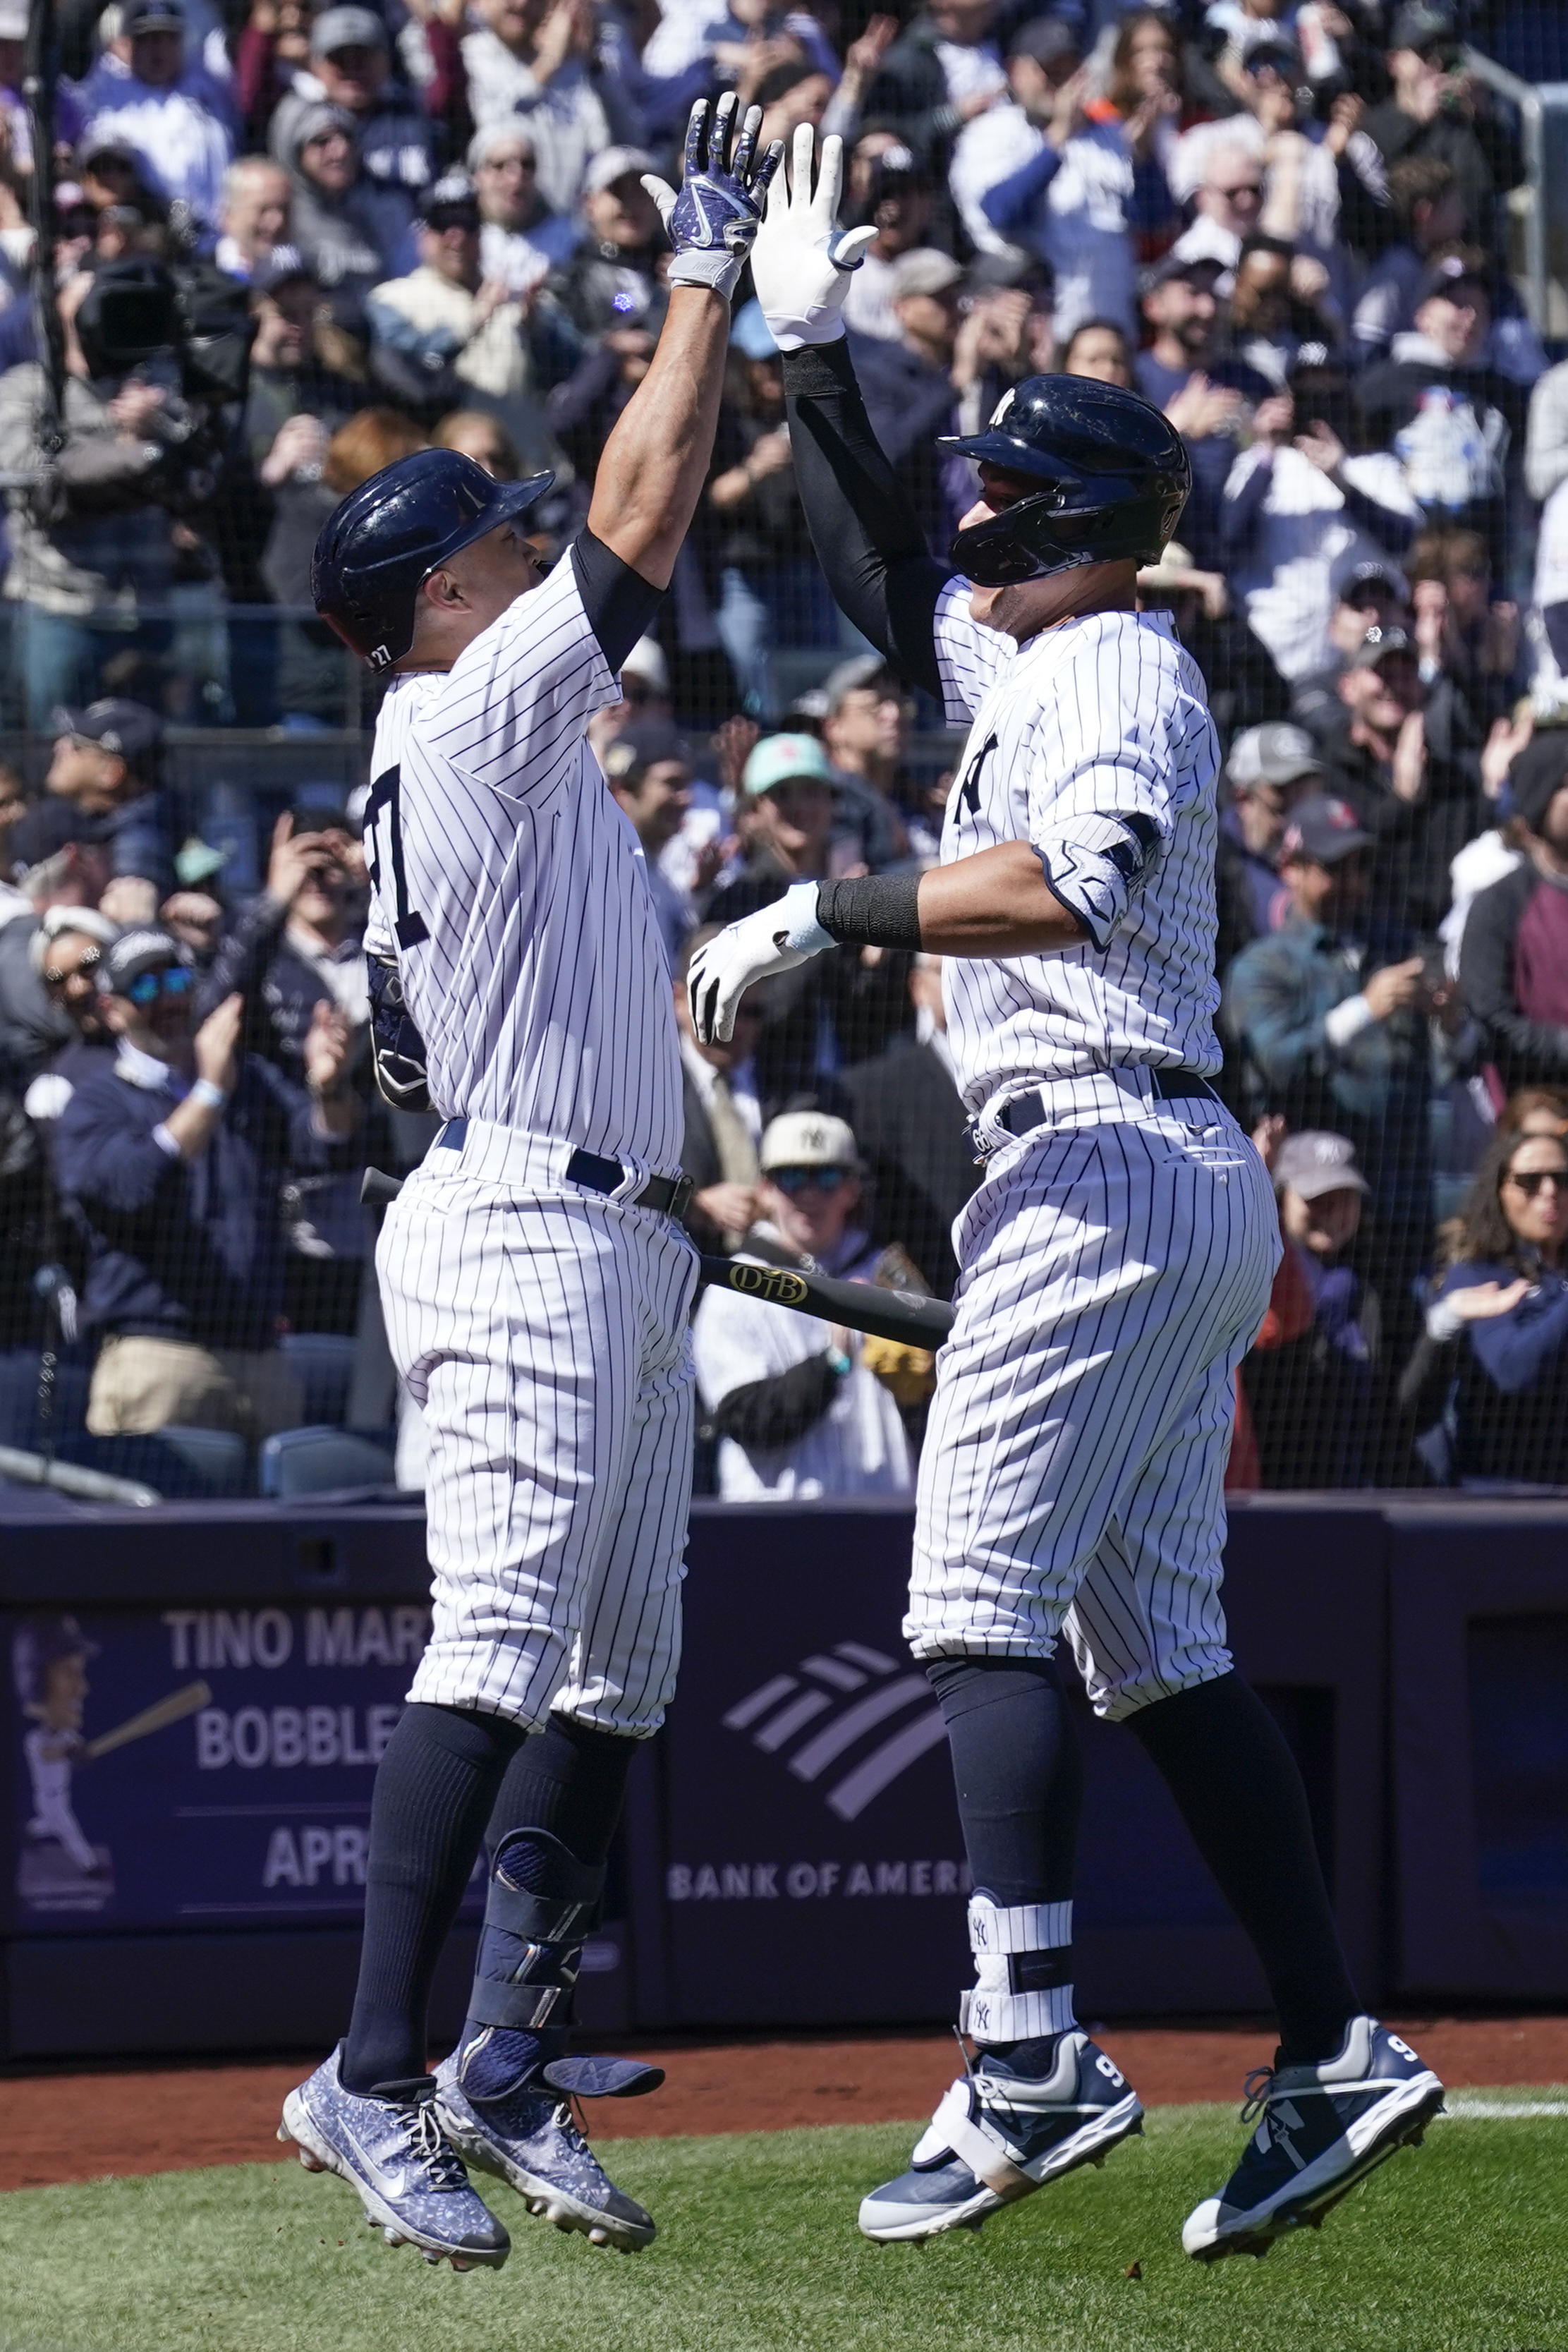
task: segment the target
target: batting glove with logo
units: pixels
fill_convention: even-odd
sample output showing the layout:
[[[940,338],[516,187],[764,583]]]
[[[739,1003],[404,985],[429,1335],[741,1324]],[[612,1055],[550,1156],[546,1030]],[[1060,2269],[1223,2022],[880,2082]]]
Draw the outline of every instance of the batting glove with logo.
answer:
[[[688,999],[696,1035],[705,1045],[729,1041],[733,1035],[737,1008],[747,989],[759,980],[789,970],[836,943],[816,919],[818,883],[809,881],[794,884],[779,901],[727,927],[695,951],[688,976]]]
[[[762,118],[760,108],[750,108],[730,149],[737,100],[732,91],[722,96],[715,111],[705,100],[694,105],[686,135],[684,179],[679,195],[661,178],[644,174],[642,184],[657,206],[675,252],[668,282],[708,286],[730,299],[760,226],[763,202],[783,159],[782,144],[774,142],[754,170],[753,160]]]
[[[876,233],[873,225],[844,233],[836,225],[842,174],[842,141],[835,135],[825,138],[813,189],[814,131],[806,123],[795,131],[789,192],[782,171],[771,181],[765,220],[752,255],[753,282],[769,329],[781,352],[831,342],[843,336],[842,304],[851,277]]]

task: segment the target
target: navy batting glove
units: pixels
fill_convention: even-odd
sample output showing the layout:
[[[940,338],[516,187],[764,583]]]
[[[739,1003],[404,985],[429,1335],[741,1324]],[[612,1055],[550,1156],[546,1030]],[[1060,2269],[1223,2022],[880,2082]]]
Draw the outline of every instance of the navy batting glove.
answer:
[[[686,133],[684,184],[678,195],[662,180],[647,175],[642,183],[657,205],[676,256],[669,274],[671,284],[703,284],[731,297],[759,227],[767,191],[782,160],[782,142],[774,142],[753,168],[762,110],[752,107],[732,141],[737,102],[733,92],[723,95],[715,110],[705,100],[694,105]]]

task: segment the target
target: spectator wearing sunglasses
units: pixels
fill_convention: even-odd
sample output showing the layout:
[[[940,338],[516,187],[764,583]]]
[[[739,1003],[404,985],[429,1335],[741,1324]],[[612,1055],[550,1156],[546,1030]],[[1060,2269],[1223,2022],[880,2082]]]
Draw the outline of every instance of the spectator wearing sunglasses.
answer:
[[[1431,1395],[1434,1352],[1451,1356],[1451,1375],[1444,1419],[1451,1475],[1461,1486],[1556,1486],[1568,1481],[1568,1281],[1563,1264],[1568,1231],[1568,1150],[1555,1135],[1514,1132],[1499,1135],[1476,1179],[1454,1238],[1452,1257],[1427,1312],[1426,1333],[1400,1389],[1408,1410],[1417,1391]]]
[[[914,1483],[909,1446],[894,1390],[862,1360],[862,1336],[732,1292],[711,1287],[704,1295],[693,1328],[697,1382],[708,1420],[718,1439],[716,1487],[724,1498],[784,1501],[837,1496],[909,1493]],[[804,1267],[850,1280],[873,1281],[883,1260],[868,1240],[858,1148],[847,1123],[818,1111],[789,1112],[772,1120],[762,1136],[759,1156],[761,1220],[747,1236],[742,1255],[766,1263]]]
[[[55,1052],[70,1042],[75,1033],[63,1006],[51,998],[33,956],[32,943],[51,910],[95,908],[109,879],[109,862],[94,819],[84,817],[70,801],[47,793],[15,826],[8,845],[17,889],[25,908],[0,924],[0,1083],[21,1095]]]
[[[196,1026],[194,975],[173,935],[150,925],[127,931],[104,950],[97,973],[102,1019],[117,1042],[114,1057],[84,1075],[60,1117],[55,1159],[65,1207],[89,1251],[80,1326],[100,1342],[89,1392],[88,1427],[97,1435],[147,1433],[173,1423],[237,1430],[252,1441],[302,1418],[298,1381],[277,1347],[286,1253],[278,1201],[286,1171],[326,1169],[352,1139],[360,1108],[343,1083],[350,1034],[342,1013],[320,1003],[303,1053],[305,1086],[295,1085],[272,1062],[240,1050],[245,1000],[235,992]]]
[[[57,1120],[83,1076],[111,1057],[114,1041],[104,1019],[96,977],[104,952],[119,935],[117,926],[95,908],[60,906],[47,911],[28,942],[29,962],[41,982],[52,1008],[64,1015],[74,1034],[62,1045],[26,1089],[23,1105],[29,1118],[48,1128]]]
[[[110,697],[78,709],[58,706],[50,716],[56,740],[46,791],[73,803],[85,820],[94,824],[108,854],[111,878],[105,895],[105,911],[119,923],[148,921],[173,882],[172,846],[158,779],[163,721],[152,709],[126,698]]]

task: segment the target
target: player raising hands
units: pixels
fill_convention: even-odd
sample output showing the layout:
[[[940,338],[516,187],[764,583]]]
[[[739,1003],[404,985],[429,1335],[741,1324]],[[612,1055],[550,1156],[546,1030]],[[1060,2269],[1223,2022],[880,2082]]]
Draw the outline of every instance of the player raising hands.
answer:
[[[969,1916],[977,1980],[959,2011],[979,2058],[944,2098],[906,2172],[864,2199],[860,2227],[873,2239],[921,2239],[983,2218],[1105,2152],[1140,2125],[1137,2095],[1074,2021],[1071,1947],[1080,1768],[1054,1650],[1064,1633],[1095,1709],[1140,1739],[1258,1951],[1280,2018],[1281,2050],[1252,2101],[1260,2124],[1228,2185],[1188,2217],[1182,2241],[1200,2259],[1251,2249],[1322,2213],[1436,2112],[1442,2087],[1412,2051],[1362,2011],[1341,1951],[1295,1764],[1270,1714],[1232,1668],[1219,1593],[1235,1368],[1260,1325],[1280,1247],[1274,1198],[1258,1155],[1213,1091],[1217,742],[1200,674],[1165,614],[1136,611],[1135,573],[1171,537],[1188,491],[1187,458],[1170,423],[1132,391],[1074,377],[1032,376],[1007,394],[983,433],[939,444],[977,468],[977,492],[944,562],[936,561],[865,417],[839,315],[853,246],[833,226],[841,157],[830,139],[813,186],[811,131],[796,132],[792,188],[776,181],[753,261],[756,288],[781,352],[798,484],[824,572],[856,627],[968,731],[933,870],[803,886],[710,940],[691,963],[691,1005],[699,1035],[725,1037],[751,983],[841,940],[941,955],[948,1042],[987,1173],[955,1229],[961,1275],[921,1459],[908,1637],[944,1706],[975,1891]]]
[[[309,2165],[340,2172],[388,2237],[461,2267],[505,2261],[508,2234],[468,2184],[458,2152],[522,2193],[532,2211],[625,2250],[653,2237],[651,2217],[610,2182],[573,2123],[568,2098],[654,2088],[657,2069],[565,2055],[572,1992],[636,1743],[658,1728],[674,1681],[693,1441],[689,1310],[698,1258],[680,1226],[681,1068],[664,956],[640,848],[584,740],[590,717],[620,697],[616,669],[652,620],[707,474],[723,379],[730,302],[779,154],[756,159],[757,111],[736,131],[734,99],[693,111],[681,194],[650,183],[674,247],[668,314],[651,365],[602,452],[586,530],[546,578],[525,530],[549,477],[501,486],[457,453],[425,450],[372,477],[323,528],[313,573],[318,610],[391,684],[377,723],[366,832],[374,892],[371,942],[396,964],[378,1059],[407,1102],[423,1039],[428,1094],[444,1124],[384,1223],[377,1262],[393,1359],[424,1420],[434,1630],[375,1781],[360,1985],[346,2042],[285,2104],[283,2129]],[[437,2079],[426,2075],[425,2004],[435,1962],[486,1832],[492,1874],[466,2026]]]

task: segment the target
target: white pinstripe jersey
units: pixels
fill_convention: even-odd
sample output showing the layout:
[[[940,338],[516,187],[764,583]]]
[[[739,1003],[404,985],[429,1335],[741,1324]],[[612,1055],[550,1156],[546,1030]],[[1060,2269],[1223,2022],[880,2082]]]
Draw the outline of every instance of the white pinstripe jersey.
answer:
[[[1216,1073],[1222,1061],[1212,1022],[1220,993],[1215,978],[1218,743],[1200,673],[1164,614],[1104,613],[1059,625],[1021,645],[970,618],[968,582],[954,579],[937,600],[936,641],[949,721],[972,722],[945,819],[940,862],[947,864],[1004,841],[1027,840],[1049,853],[1071,842],[1074,822],[1096,815],[1143,815],[1156,827],[1164,853],[1103,951],[1087,943],[1061,955],[945,961],[943,977],[950,1040],[967,1106],[977,1113],[997,1094],[1139,1062]]]
[[[396,952],[406,1001],[427,1048],[431,1101],[442,1111],[563,1139],[589,1150],[668,1173],[678,1167],[682,1133],[681,1071],[668,975],[640,845],[583,738],[589,718],[620,694],[584,610],[570,555],[469,646],[448,674],[415,673],[393,679],[376,724],[366,837],[375,897],[369,947]]]

